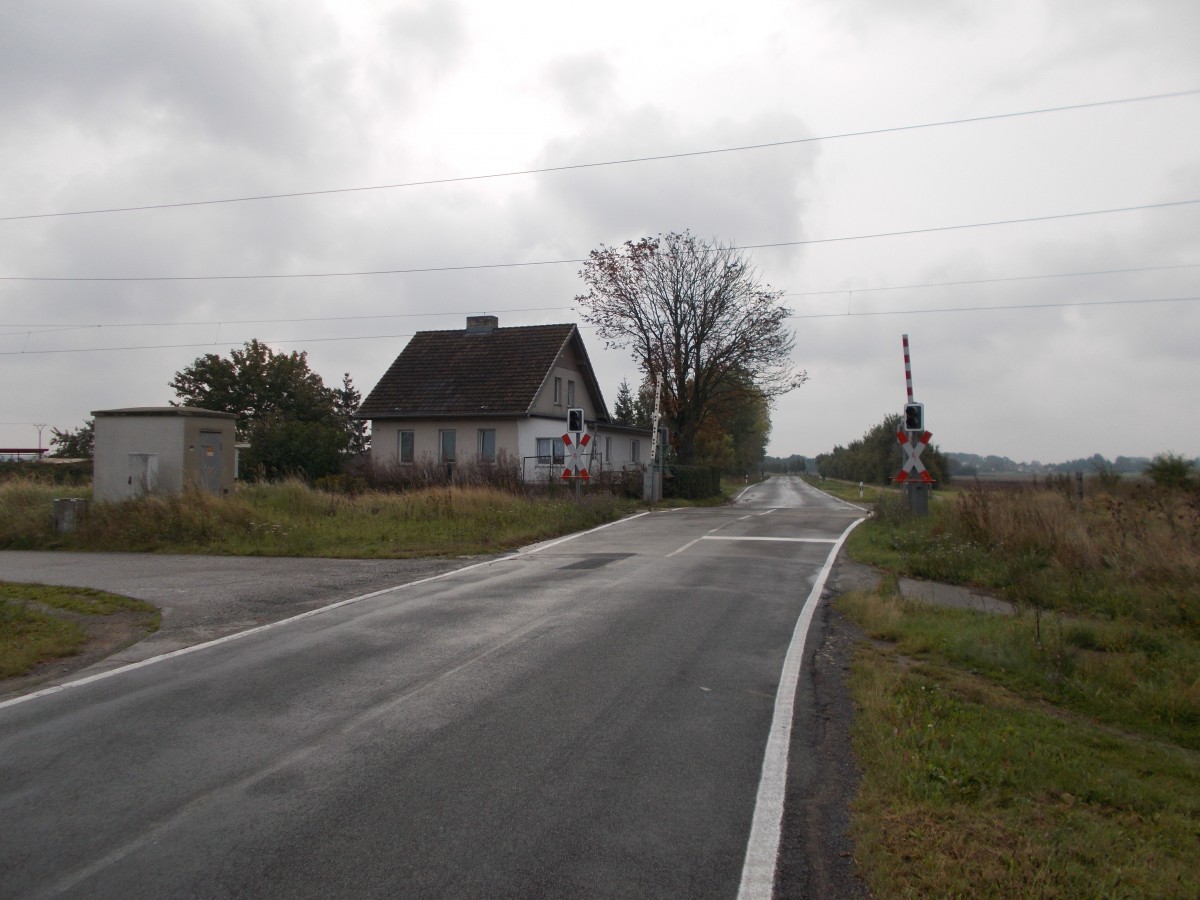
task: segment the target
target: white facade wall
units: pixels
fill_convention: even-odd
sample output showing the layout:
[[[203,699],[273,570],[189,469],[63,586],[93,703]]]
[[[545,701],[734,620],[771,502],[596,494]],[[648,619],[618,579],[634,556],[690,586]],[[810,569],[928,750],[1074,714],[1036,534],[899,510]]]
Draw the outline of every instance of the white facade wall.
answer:
[[[477,419],[433,420],[374,420],[372,424],[372,461],[377,470],[383,472],[400,465],[400,432],[413,432],[414,452],[413,464],[428,464],[440,462],[440,433],[444,430],[453,430],[455,434],[457,464],[468,465],[478,462],[479,434],[481,430],[495,430],[497,456],[505,452],[512,456],[517,443],[518,421],[510,419],[481,418]]]

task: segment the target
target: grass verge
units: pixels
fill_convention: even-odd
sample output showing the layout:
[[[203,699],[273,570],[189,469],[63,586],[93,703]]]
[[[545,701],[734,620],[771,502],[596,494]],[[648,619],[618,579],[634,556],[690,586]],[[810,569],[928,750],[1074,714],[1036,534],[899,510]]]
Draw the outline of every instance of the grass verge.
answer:
[[[1200,513],[1196,495],[1117,485],[1078,502],[1056,490],[963,491],[919,521],[906,517],[898,500],[881,497],[869,522],[855,531],[847,545],[852,557],[900,575],[990,589],[1013,602],[1016,616],[935,607],[900,598],[893,576],[876,592],[846,594],[837,602],[876,641],[858,653],[852,683],[856,703],[855,748],[865,775],[854,816],[861,870],[879,896],[1200,896],[1200,679]]]
[[[1131,734],[1121,734],[998,687],[984,677],[938,663],[909,664],[893,651],[870,648],[859,652],[851,683],[859,707],[853,742],[865,775],[853,809],[856,850],[861,871],[877,897],[1195,897],[1200,891],[1196,866],[1197,822],[1200,812],[1200,754]]]
[[[369,492],[355,495],[314,490],[299,482],[250,486],[229,497],[214,497],[197,491],[178,496],[150,496],[122,503],[95,505],[74,533],[55,534],[52,524],[52,499],[62,491],[29,483],[0,483],[0,548],[193,553],[354,558],[393,558],[470,555],[502,551],[608,522],[634,511],[638,504],[606,494],[586,494],[578,501],[566,492],[532,496],[483,487],[430,488],[399,493]]]
[[[93,589],[8,582],[0,582],[0,679],[26,674],[41,664],[77,654],[85,648],[89,639],[89,623],[99,618],[128,614],[135,620],[134,630],[141,633],[156,630],[160,620],[160,611],[150,603]]]

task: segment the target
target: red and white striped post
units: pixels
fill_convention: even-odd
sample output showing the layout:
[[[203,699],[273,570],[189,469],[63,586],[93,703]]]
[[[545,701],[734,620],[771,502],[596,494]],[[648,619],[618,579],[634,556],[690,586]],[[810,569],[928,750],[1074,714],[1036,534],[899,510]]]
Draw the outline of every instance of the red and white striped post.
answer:
[[[912,381],[911,362],[908,334],[903,334],[903,348],[907,393],[907,401],[910,403],[914,402],[914,397]]]
[[[910,515],[923,516],[928,515],[928,490],[932,483],[932,478],[919,459],[920,453],[929,442],[931,436],[928,431],[906,433],[903,429],[897,433],[905,459],[902,470],[896,480],[904,485],[909,503]],[[902,334],[907,398],[907,404],[915,404],[912,380],[911,357],[908,334]],[[910,467],[915,478],[909,479],[908,475]]]

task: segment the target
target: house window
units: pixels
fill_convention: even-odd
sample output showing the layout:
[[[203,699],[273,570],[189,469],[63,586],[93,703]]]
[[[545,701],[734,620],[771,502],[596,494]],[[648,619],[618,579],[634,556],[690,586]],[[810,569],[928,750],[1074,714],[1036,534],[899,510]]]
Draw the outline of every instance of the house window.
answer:
[[[567,407],[575,407],[575,382],[572,380],[568,380],[567,385]]]
[[[555,377],[554,382],[553,401],[555,405],[562,405],[562,377]]]
[[[630,445],[630,457],[632,462],[636,463],[640,462],[640,440],[631,440]]]
[[[564,447],[561,438],[537,438],[537,459],[539,465],[564,464]]]
[[[410,430],[398,432],[398,443],[399,461],[403,464],[410,464],[414,462],[415,456],[415,432]]]
[[[456,458],[456,430],[439,430],[439,458],[441,462],[454,462]]]
[[[478,432],[478,455],[481,460],[490,461],[495,461],[496,457],[496,433],[494,429],[480,429]]]
[[[612,439],[609,435],[604,438],[604,446],[603,459],[611,462],[612,457],[611,444]]]

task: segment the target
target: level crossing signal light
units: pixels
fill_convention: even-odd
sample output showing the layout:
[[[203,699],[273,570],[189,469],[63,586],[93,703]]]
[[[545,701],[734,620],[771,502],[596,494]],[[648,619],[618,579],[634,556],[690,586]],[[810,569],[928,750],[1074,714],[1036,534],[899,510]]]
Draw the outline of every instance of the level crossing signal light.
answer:
[[[585,431],[584,418],[584,410],[581,408],[570,408],[567,412],[567,432],[578,433]]]
[[[924,423],[924,408],[922,403],[911,402],[905,405],[904,412],[904,427],[906,431],[913,432],[922,432],[925,430]]]

